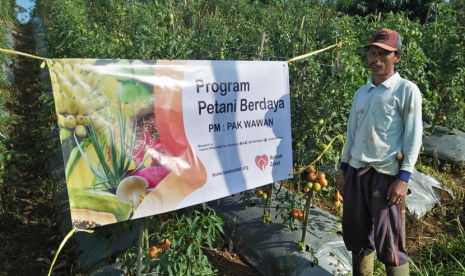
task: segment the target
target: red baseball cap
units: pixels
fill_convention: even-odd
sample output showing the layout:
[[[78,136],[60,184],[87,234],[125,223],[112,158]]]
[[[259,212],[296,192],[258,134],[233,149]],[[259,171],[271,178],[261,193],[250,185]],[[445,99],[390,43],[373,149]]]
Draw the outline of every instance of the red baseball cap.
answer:
[[[373,46],[377,46],[386,50],[391,51],[393,52],[398,50],[401,51],[402,43],[402,41],[400,35],[395,31],[388,29],[382,29],[375,33],[371,39],[369,44],[365,45],[364,48],[366,47]]]

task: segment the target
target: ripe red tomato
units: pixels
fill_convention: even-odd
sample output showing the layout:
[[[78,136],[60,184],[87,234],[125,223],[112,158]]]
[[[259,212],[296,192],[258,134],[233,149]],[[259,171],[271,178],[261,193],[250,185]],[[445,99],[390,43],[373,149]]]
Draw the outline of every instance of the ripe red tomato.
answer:
[[[294,218],[298,218],[300,214],[300,210],[298,209],[293,209],[291,213],[292,217]]]
[[[164,249],[168,249],[170,247],[170,243],[171,244],[169,239],[168,238],[164,238],[162,241],[163,244],[161,248]]]
[[[327,180],[323,178],[324,179],[319,179],[319,184],[323,187],[327,187],[328,185],[328,184]]]
[[[150,249],[149,253],[149,257],[152,259],[156,258],[159,255],[156,253],[159,253],[159,249],[155,246],[152,246]]]
[[[311,181],[313,181],[317,178],[316,177],[314,173],[310,173],[309,175],[308,173],[307,179]]]

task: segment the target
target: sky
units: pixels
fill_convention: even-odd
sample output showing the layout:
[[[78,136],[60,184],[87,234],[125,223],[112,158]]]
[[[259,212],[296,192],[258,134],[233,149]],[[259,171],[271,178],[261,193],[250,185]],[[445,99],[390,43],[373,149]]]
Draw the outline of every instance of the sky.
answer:
[[[29,11],[28,12],[32,9],[35,3],[35,1],[27,0],[16,0],[16,4],[25,8]],[[17,15],[17,19],[22,23],[25,23],[29,21],[29,14],[27,13],[20,13]]]

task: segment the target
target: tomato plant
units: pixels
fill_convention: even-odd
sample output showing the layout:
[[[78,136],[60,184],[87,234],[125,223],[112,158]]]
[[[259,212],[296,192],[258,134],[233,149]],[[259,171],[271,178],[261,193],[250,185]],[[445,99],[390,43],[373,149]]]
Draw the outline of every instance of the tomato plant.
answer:
[[[284,60],[343,42],[339,47],[291,63],[289,67],[292,141],[294,179],[280,183],[284,188],[273,194],[264,187],[241,193],[241,199],[253,204],[257,200],[265,200],[264,222],[270,223],[269,210],[272,197],[277,197],[276,217],[281,216],[290,231],[295,231],[293,210],[304,210],[311,202],[325,196],[339,209],[340,199],[333,199],[335,177],[321,169],[331,165],[337,171],[341,162],[340,158],[354,92],[369,81],[371,73],[367,65],[367,52],[363,47],[378,29],[389,28],[398,31],[403,41],[401,62],[395,67],[401,76],[417,84],[422,94],[422,111],[424,121],[434,126],[424,132],[429,135],[436,125],[465,130],[465,31],[463,5],[460,1],[429,3],[434,10],[426,22],[407,14],[380,9],[381,14],[353,15],[345,13],[355,1],[270,1],[270,5],[257,1],[240,0],[231,2],[226,0],[184,1],[135,1],[115,0],[109,1],[75,0],[51,1],[37,0],[35,13],[43,20],[49,55],[55,57],[147,59],[270,60]],[[172,225],[173,220],[187,226],[193,217],[191,213],[180,218],[167,218],[157,225],[169,232],[165,237],[171,241],[171,246],[158,256],[174,266],[176,257],[188,268],[204,266],[203,258],[191,260],[180,253],[192,255],[203,240],[194,231],[176,230]],[[265,33],[264,47],[259,51],[261,39]],[[187,235],[198,244],[185,242]],[[306,197],[300,193],[304,188],[309,189]],[[179,254],[173,252],[172,247],[180,249]]]
[[[11,68],[13,59],[5,53],[0,52],[0,68],[3,68],[0,72],[0,182],[7,184],[10,183],[16,183],[12,180],[15,176],[16,170],[7,168],[12,161],[24,162],[26,156],[20,153],[14,149],[13,143],[10,139],[9,134],[9,130],[13,125],[17,124],[17,117],[10,115],[5,111],[5,106],[15,102],[14,88],[7,76],[8,72],[7,67]],[[12,42],[7,40],[13,29],[13,24],[15,13],[15,9],[16,5],[15,1],[9,0],[0,0],[0,48],[9,49],[13,46],[9,44]],[[0,199],[2,190],[0,188]],[[0,200],[1,205],[5,204]]]

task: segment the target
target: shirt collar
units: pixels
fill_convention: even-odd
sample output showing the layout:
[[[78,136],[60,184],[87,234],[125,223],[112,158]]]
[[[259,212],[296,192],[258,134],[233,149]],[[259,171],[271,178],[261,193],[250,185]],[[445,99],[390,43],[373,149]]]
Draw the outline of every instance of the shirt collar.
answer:
[[[389,89],[391,85],[397,82],[400,78],[400,76],[398,72],[394,72],[396,73],[390,77],[382,83],[379,85],[382,85]],[[376,87],[373,83],[373,77],[371,77],[368,83],[369,90]]]

